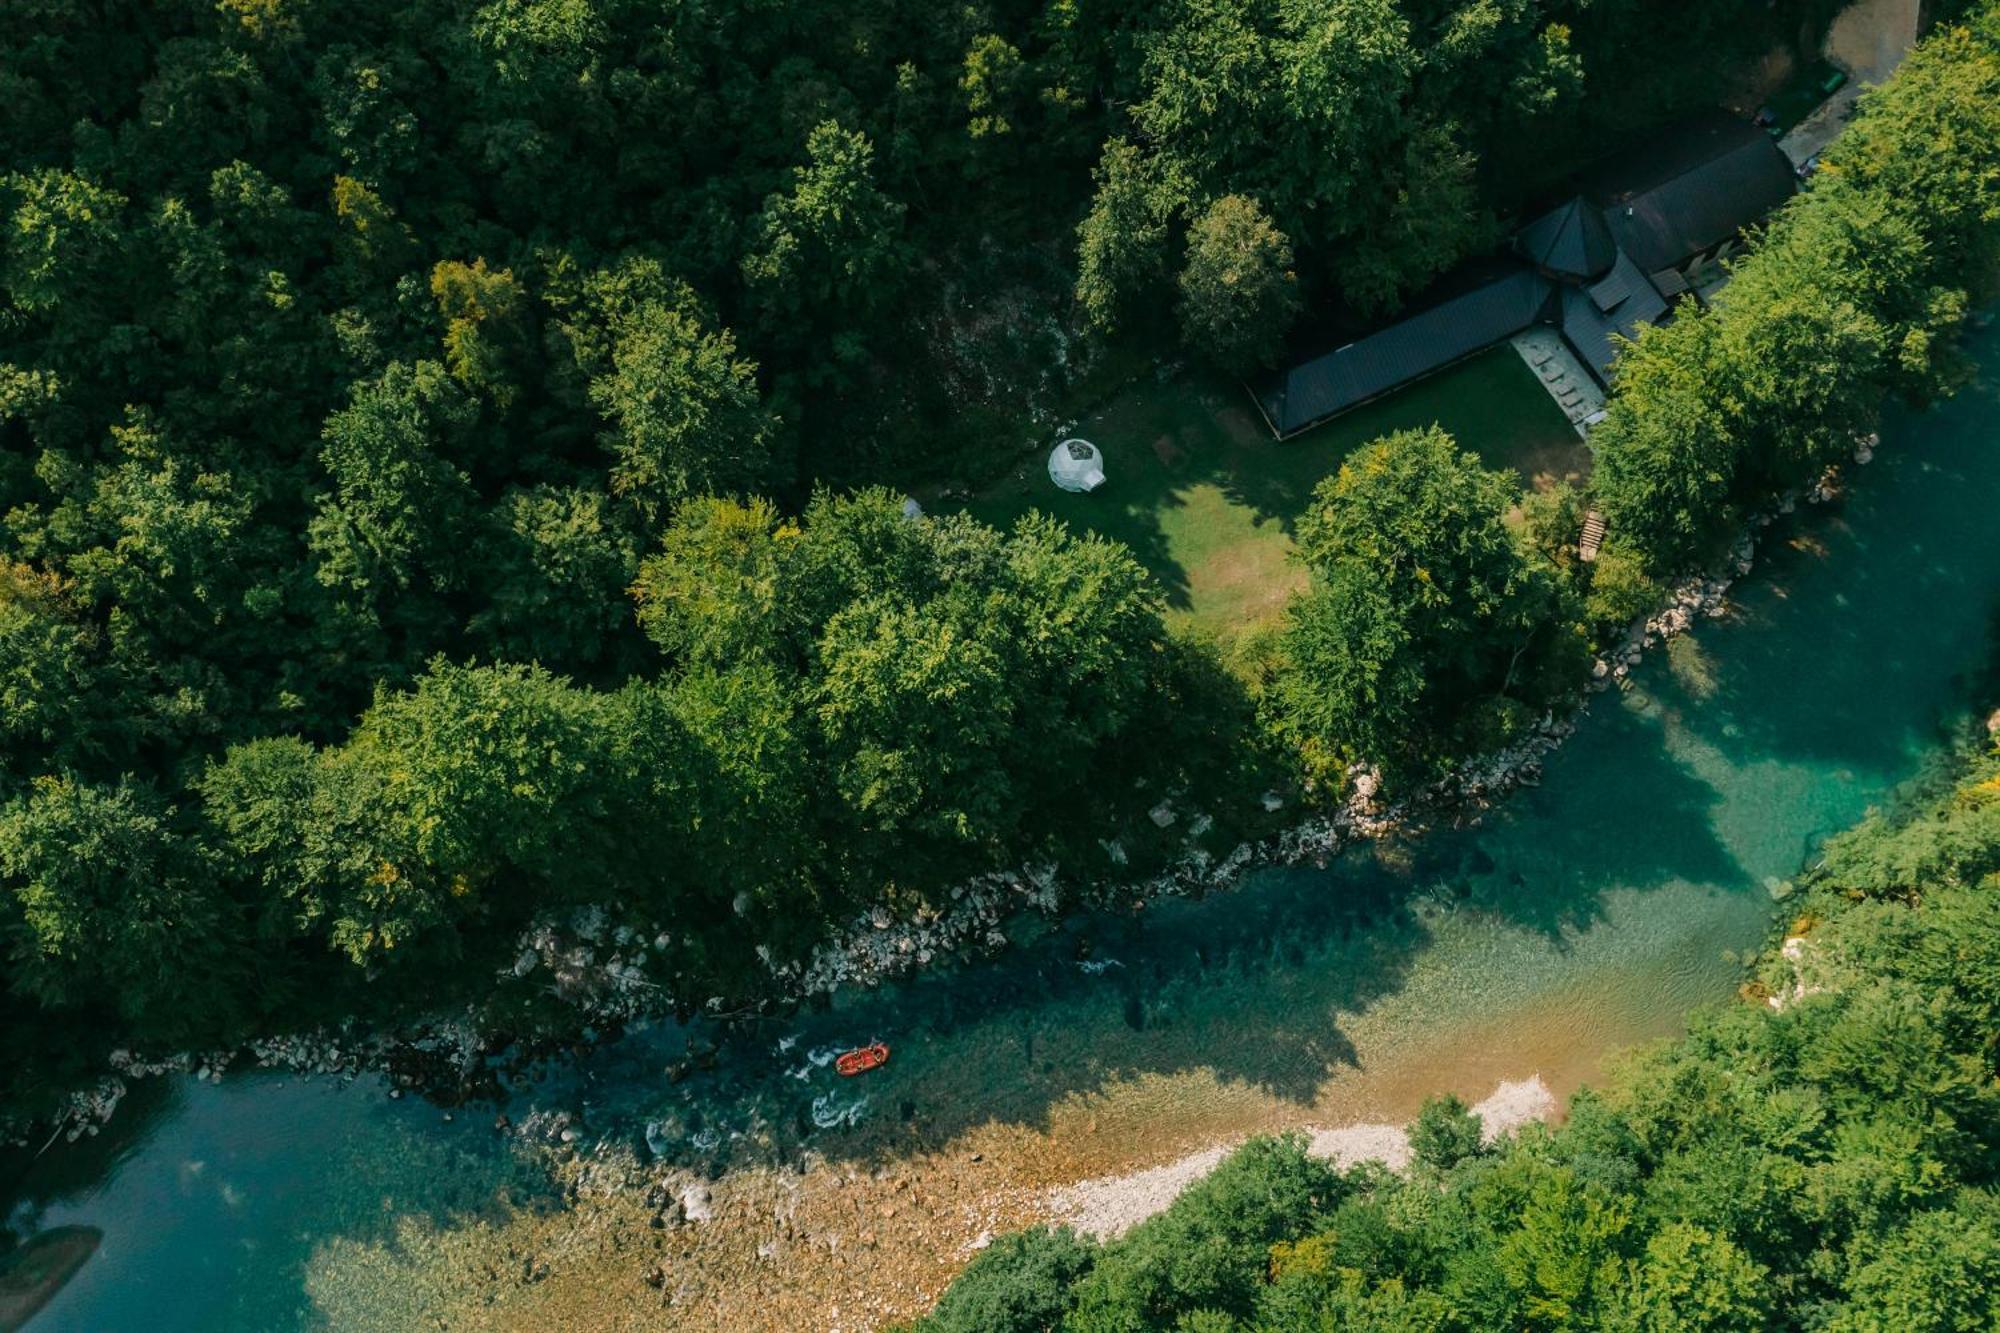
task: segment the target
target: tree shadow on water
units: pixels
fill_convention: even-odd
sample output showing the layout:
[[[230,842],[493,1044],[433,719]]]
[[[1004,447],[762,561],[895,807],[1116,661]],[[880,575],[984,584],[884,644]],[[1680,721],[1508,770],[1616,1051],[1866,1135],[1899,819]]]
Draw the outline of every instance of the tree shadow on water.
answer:
[[[1991,424],[2000,410],[1991,386],[1977,386],[1932,413],[1893,413],[1881,460],[1852,478],[1848,500],[1831,510],[1807,509],[1764,530],[1758,568],[1739,592],[1740,619],[1699,633],[1716,668],[1710,697],[1694,721],[1703,737],[1737,763],[1779,759],[1863,770],[1885,781],[1906,771],[1915,753],[1937,742],[1969,703],[1992,658],[1991,619],[2000,606],[2000,543],[1992,539],[1992,494],[2000,485],[2000,452],[1991,445]]]
[[[584,1057],[579,1074],[524,1093],[520,1108],[559,1105],[583,1110],[592,1132],[638,1139],[648,1121],[666,1134],[669,1159],[713,1171],[813,1150],[837,1161],[874,1164],[947,1143],[992,1122],[1047,1129],[1058,1107],[1084,1102],[1131,1080],[1192,1075],[1302,1104],[1311,1101],[1332,1071],[1357,1061],[1338,1018],[1394,992],[1430,938],[1398,878],[1342,863],[1328,870],[1263,871],[1246,887],[1197,901],[1163,900],[1139,912],[1077,914],[1026,944],[1027,918],[1009,924],[1017,940],[1003,956],[924,974],[872,991],[844,992],[828,1007],[737,1028],[713,1067],[669,1088],[657,1074],[660,1044],[631,1038]],[[894,1054],[885,1068],[845,1080],[806,1057],[875,1040],[890,1042]],[[821,1131],[813,1122],[814,1107],[829,1111],[864,1104],[858,1122]]]
[[[1606,893],[1615,890],[1647,891],[1678,883],[1705,884],[1728,890],[1746,885],[1750,877],[1714,827],[1721,794],[1666,746],[1656,719],[1634,715],[1615,700],[1605,700],[1589,724],[1548,762],[1544,786],[1517,794],[1474,829],[1437,839],[1437,854],[1449,856],[1455,844],[1471,844],[1462,857],[1491,867],[1470,875],[1472,901],[1516,927],[1530,929],[1556,940],[1602,921]]]
[[[391,1102],[373,1077],[356,1083],[262,1072],[232,1075],[219,1085],[176,1074],[138,1079],[100,1135],[0,1160],[1,1211],[18,1236],[60,1225],[88,1224],[103,1231],[105,1242],[53,1316],[75,1328],[303,1328],[309,1270],[330,1245],[394,1246],[416,1231],[461,1231],[563,1206],[545,1171],[464,1110],[452,1125],[414,1096]]]
[[[1326,868],[1266,869],[1242,887],[1197,901],[1163,900],[1139,912],[1081,914],[998,958],[920,975],[877,991],[842,994],[830,1008],[741,1030],[715,1068],[654,1099],[676,1134],[727,1137],[757,1119],[774,1127],[780,1157],[807,1147],[836,1160],[875,1165],[993,1123],[1048,1129],[1060,1109],[1093,1116],[1115,1090],[1161,1078],[1177,1081],[1139,1094],[1145,1104],[1248,1093],[1310,1106],[1337,1072],[1361,1064],[1345,1020],[1400,992],[1434,940],[1435,907],[1459,903],[1557,941],[1600,920],[1604,890],[1692,882],[1739,888],[1746,877],[1709,827],[1713,791],[1662,751],[1656,733],[1631,722],[1579,750],[1576,765],[1551,764],[1548,784],[1482,825],[1355,847]],[[851,1081],[806,1064],[806,1052],[874,1040],[888,1041],[895,1052],[887,1067]],[[811,1107],[833,1111],[867,1098],[861,1123],[816,1133]]]

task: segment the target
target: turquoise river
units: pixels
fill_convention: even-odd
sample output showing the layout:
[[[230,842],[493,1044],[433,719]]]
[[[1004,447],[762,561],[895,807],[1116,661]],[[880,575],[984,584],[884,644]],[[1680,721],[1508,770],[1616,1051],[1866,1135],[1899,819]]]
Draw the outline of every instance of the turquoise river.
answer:
[[[2000,335],[1973,337],[1979,379],[1939,410],[1890,414],[1876,463],[1860,471],[1848,499],[1773,525],[1728,614],[1649,657],[1625,690],[1599,695],[1542,780],[1475,823],[1352,852],[1328,867],[1259,872],[1240,891],[1115,918],[1072,921],[982,963],[866,994],[733,1038],[715,1069],[674,1085],[662,1073],[686,1034],[659,1026],[550,1067],[518,1087],[504,1109],[517,1127],[539,1112],[567,1112],[578,1140],[555,1150],[495,1129],[495,1111],[390,1099],[378,1079],[310,1081],[264,1073],[141,1083],[104,1136],[0,1166],[7,1224],[18,1237],[74,1225],[102,1231],[99,1248],[29,1326],[34,1333],[316,1328],[864,1328],[923,1307],[987,1232],[1049,1215],[1051,1189],[1158,1165],[1263,1129],[1403,1119],[1434,1090],[1485,1098],[1501,1081],[1538,1077],[1560,1097],[1595,1075],[1610,1052],[1678,1031],[1690,1006],[1731,1001],[1785,888],[1820,842],[1922,775],[1988,696],[2000,587]],[[879,1036],[896,1047],[888,1067],[845,1087],[804,1053]],[[859,1087],[868,1099],[839,1127],[815,1128],[812,1103]],[[707,1177],[692,1223],[668,1201]]]

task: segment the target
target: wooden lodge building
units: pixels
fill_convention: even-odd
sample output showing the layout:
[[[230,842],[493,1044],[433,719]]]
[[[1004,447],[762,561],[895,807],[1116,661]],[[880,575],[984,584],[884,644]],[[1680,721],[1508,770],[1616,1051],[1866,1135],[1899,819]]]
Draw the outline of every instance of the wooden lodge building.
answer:
[[[1248,385],[1269,428],[1285,439],[1540,324],[1554,327],[1590,374],[1607,387],[1615,335],[1631,338],[1640,324],[1659,321],[1701,268],[1724,256],[1742,232],[1789,197],[1798,184],[1792,165],[1764,129],[1719,112],[1673,131],[1584,175],[1573,197],[1521,227],[1503,251],[1461,266],[1414,300],[1396,321]]]

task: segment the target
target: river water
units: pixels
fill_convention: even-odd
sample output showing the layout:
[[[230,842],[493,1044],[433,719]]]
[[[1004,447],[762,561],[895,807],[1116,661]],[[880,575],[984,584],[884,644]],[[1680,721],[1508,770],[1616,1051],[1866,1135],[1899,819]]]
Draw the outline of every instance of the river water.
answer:
[[[1261,1129],[1404,1118],[1431,1091],[1482,1098],[1501,1080],[1538,1075],[1561,1096],[1595,1075],[1607,1053],[1678,1030],[1688,1007],[1731,997],[1785,887],[1817,845],[1916,776],[1964,724],[1993,660],[2000,595],[2000,336],[1975,337],[1979,381],[1937,412],[1893,414],[1850,500],[1772,528],[1732,613],[1650,657],[1627,691],[1599,696],[1544,778],[1475,825],[1352,852],[1326,868],[1261,872],[1237,893],[1066,925],[991,962],[872,993],[742,1038],[713,1072],[670,1086],[661,1071],[683,1034],[659,1028],[595,1051],[520,1089],[507,1112],[568,1111],[591,1152],[556,1169],[492,1127],[492,1109],[455,1112],[384,1096],[382,1085],[255,1075],[143,1083],[103,1138],[51,1149],[18,1176],[9,1222],[18,1236],[68,1224],[102,1229],[100,1250],[32,1323],[34,1333],[245,1328],[861,1327],[920,1307],[968,1256],[980,1233],[1045,1216],[1049,1187],[1156,1164]],[[714,1221],[684,1226],[634,1187],[653,1152],[710,1176]],[[880,1036],[896,1048],[887,1068],[847,1084],[806,1053]]]

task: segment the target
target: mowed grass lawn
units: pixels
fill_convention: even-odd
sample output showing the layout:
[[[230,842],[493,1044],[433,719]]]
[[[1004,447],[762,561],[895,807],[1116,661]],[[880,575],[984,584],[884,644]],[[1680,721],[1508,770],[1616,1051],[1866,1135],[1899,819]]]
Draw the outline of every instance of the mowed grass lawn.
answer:
[[[1037,455],[964,506],[977,517],[1002,526],[1035,509],[1124,542],[1165,588],[1172,620],[1228,643],[1272,622],[1306,574],[1292,556],[1292,526],[1317,484],[1358,448],[1395,430],[1439,424],[1494,467],[1510,467],[1535,484],[1579,474],[1588,456],[1573,428],[1514,350],[1503,345],[1287,442],[1273,441],[1243,389],[1232,382],[1189,374],[1164,384],[1140,383],[1079,423],[1073,433],[1096,443],[1105,456],[1106,483],[1089,496],[1061,492],[1046,476],[1046,453]]]

